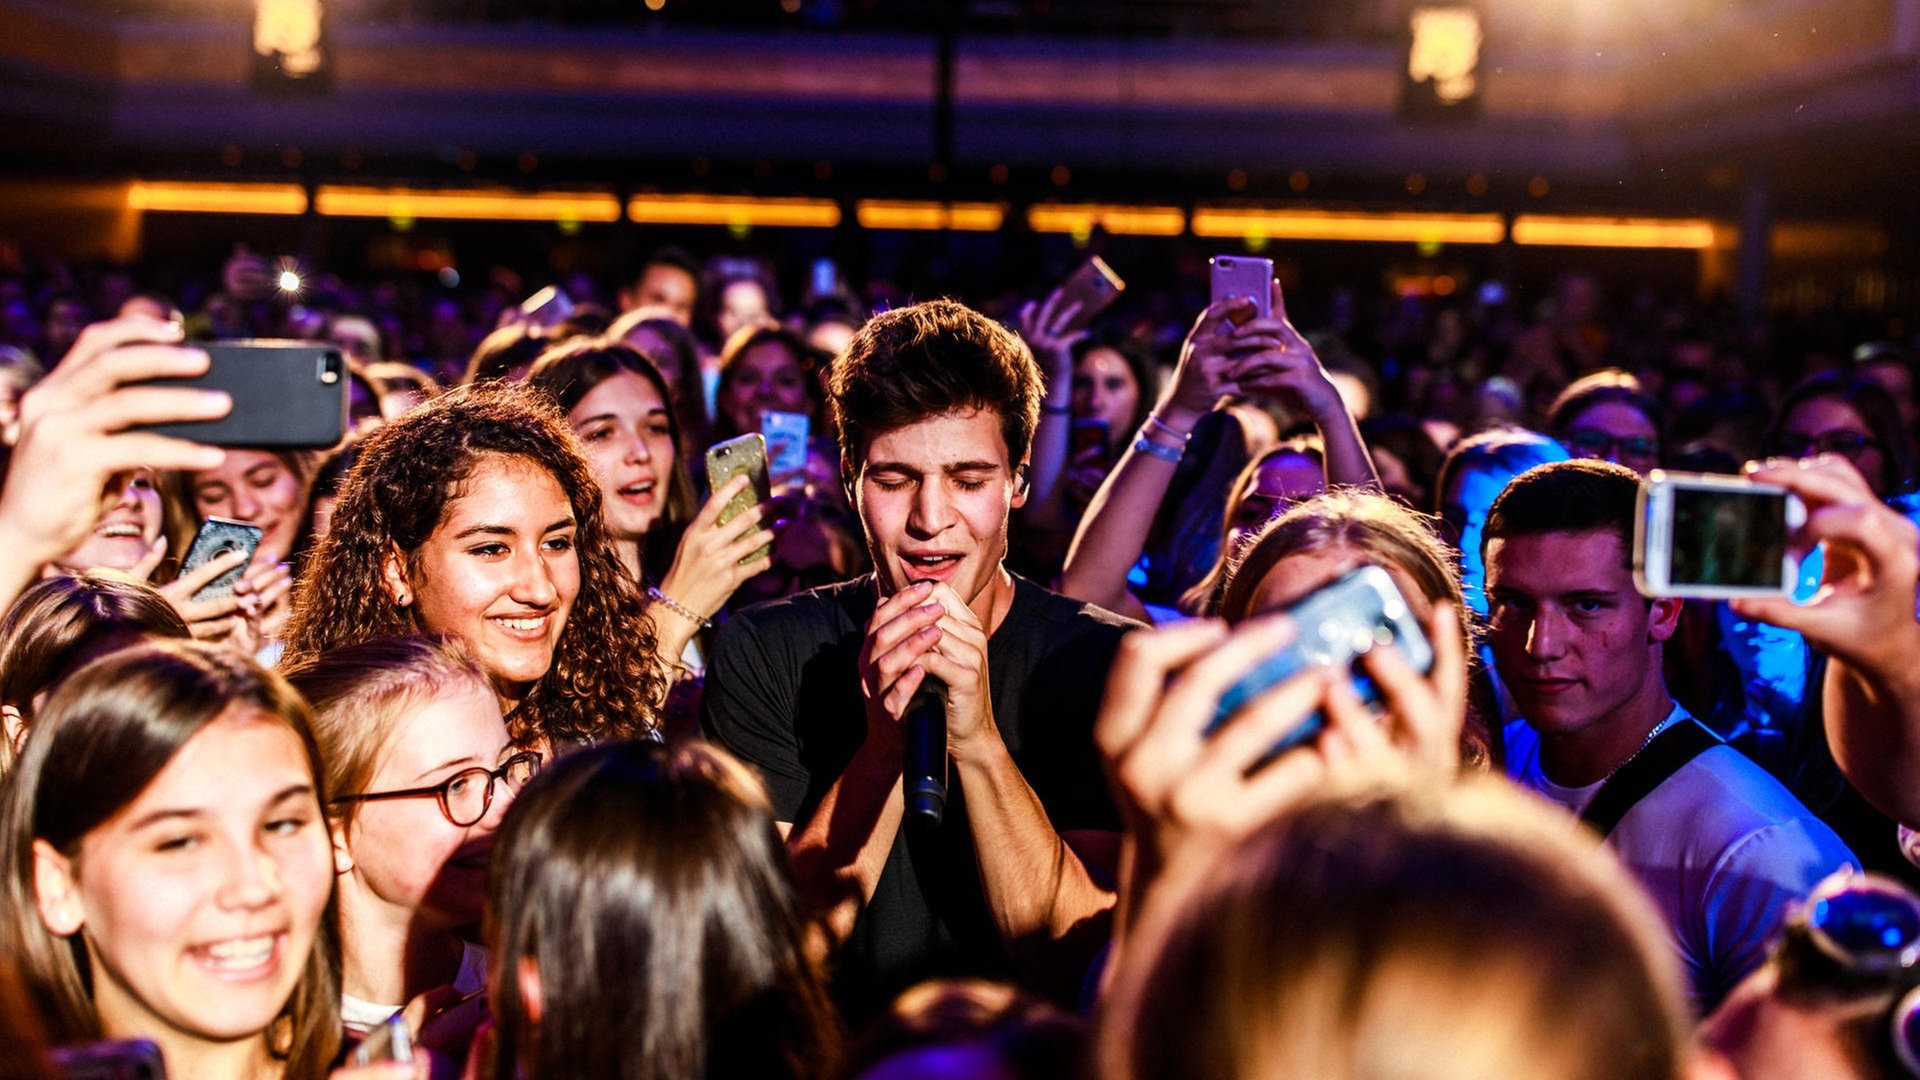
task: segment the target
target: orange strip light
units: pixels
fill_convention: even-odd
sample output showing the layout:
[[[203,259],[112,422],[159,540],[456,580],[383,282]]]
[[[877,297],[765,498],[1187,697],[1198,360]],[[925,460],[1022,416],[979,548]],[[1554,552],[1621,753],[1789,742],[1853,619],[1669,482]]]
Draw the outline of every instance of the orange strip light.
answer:
[[[1093,204],[1041,204],[1028,209],[1028,224],[1033,231],[1043,233],[1066,233],[1078,236],[1087,235],[1097,226],[1114,235],[1177,236],[1186,230],[1186,215],[1181,208],[1170,206],[1136,206]]]
[[[943,230],[993,232],[1001,228],[1007,208],[1002,204],[984,203],[948,203],[902,200],[859,200],[855,206],[855,217],[860,227],[872,229],[915,230]]]
[[[1472,244],[1497,244],[1505,237],[1505,225],[1499,214],[1436,214],[1376,213],[1311,209],[1277,210],[1225,207],[1196,207],[1191,228],[1196,236],[1215,238],[1258,237],[1293,240]]]
[[[460,191],[435,191],[418,189],[323,186],[316,192],[316,211],[327,216],[454,220],[616,222],[620,216],[619,202],[612,194],[591,192],[523,192],[504,189]]]
[[[1715,245],[1714,225],[1706,219],[1609,218],[1539,215],[1521,215],[1514,220],[1511,233],[1515,243],[1523,245],[1661,249],[1708,249]]]
[[[632,221],[639,224],[708,225],[735,227],[770,227],[835,228],[841,221],[841,210],[835,201],[823,199],[687,195],[638,195],[628,203],[627,214]]]
[[[279,215],[301,215],[309,208],[306,192],[298,185],[288,184],[200,183],[186,182],[134,182],[127,191],[127,207],[137,211]]]

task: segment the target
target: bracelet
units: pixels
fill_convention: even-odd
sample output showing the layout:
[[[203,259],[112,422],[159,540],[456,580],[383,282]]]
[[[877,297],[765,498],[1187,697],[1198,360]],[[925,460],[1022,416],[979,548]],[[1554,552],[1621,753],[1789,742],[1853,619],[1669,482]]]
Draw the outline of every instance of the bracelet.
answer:
[[[645,592],[650,598],[666,606],[669,610],[706,629],[712,629],[713,623],[693,610],[664,593],[656,587],[649,586]]]
[[[1191,431],[1183,432],[1173,428],[1160,419],[1157,414],[1150,412],[1145,419],[1141,435],[1147,434],[1145,428],[1156,428],[1161,432],[1179,441],[1184,445],[1191,439]]]
[[[1184,456],[1184,447],[1171,447],[1152,441],[1143,432],[1132,445],[1133,451],[1146,454],[1172,464],[1178,464]]]

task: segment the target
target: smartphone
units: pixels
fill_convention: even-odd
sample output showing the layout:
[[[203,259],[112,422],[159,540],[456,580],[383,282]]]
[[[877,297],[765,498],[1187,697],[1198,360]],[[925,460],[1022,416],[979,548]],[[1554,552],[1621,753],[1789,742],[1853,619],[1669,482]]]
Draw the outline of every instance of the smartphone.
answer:
[[[1351,571],[1285,609],[1298,626],[1294,640],[1243,675],[1221,697],[1206,732],[1210,734],[1270,689],[1315,665],[1325,664],[1352,669],[1356,661],[1376,646],[1397,645],[1415,670],[1425,675],[1431,669],[1434,657],[1431,644],[1388,572],[1371,564]],[[1268,754],[1269,760],[1314,738],[1326,724],[1318,711],[1278,741]],[[1381,700],[1377,685],[1360,671],[1352,670],[1354,689],[1364,704],[1374,706]]]
[[[1231,298],[1243,298],[1251,300],[1255,306],[1254,318],[1266,318],[1272,315],[1271,299],[1274,270],[1272,259],[1261,257],[1220,255],[1210,258],[1211,300],[1216,304]]]
[[[1794,595],[1800,564],[1789,549],[1789,535],[1806,521],[1806,507],[1796,496],[1782,488],[1732,476],[1667,472],[1656,468],[1642,482],[1638,496],[1632,559],[1636,585],[1646,596],[1712,599]]]
[[[814,299],[833,296],[840,292],[839,275],[836,264],[829,258],[816,258],[810,265],[809,293]]]
[[[548,285],[523,301],[519,308],[523,321],[539,327],[551,327],[565,320],[573,314],[575,305],[568,294],[557,286]]]
[[[1070,437],[1069,461],[1072,465],[1082,463],[1082,456],[1092,451],[1098,450],[1098,457],[1087,459],[1109,468],[1113,463],[1110,424],[1103,418],[1078,418],[1073,421]]]
[[[1072,319],[1060,328],[1060,334],[1069,334],[1085,329],[1117,300],[1125,288],[1124,282],[1099,255],[1091,257],[1066,278],[1060,287],[1062,308],[1073,302],[1078,302],[1079,306]]]
[[[767,469],[773,481],[784,482],[803,473],[807,464],[808,442],[810,431],[810,419],[804,414],[768,410],[762,413],[761,433],[766,443]]]
[[[370,1031],[363,1040],[355,1046],[350,1056],[350,1063],[356,1067],[387,1062],[410,1063],[414,1060],[412,1034],[402,1014],[396,1013]]]
[[[722,509],[718,521],[723,524],[770,497],[766,441],[761,433],[751,433],[713,445],[707,452],[706,467],[710,490],[717,491],[736,475],[745,474],[750,477],[750,485],[738,494]],[[769,544],[740,560],[741,564],[751,562],[771,553]]]
[[[228,597],[243,576],[263,536],[263,530],[258,526],[246,522],[210,516],[201,524],[181,564],[182,574],[197,569],[232,550],[244,554],[243,562],[197,590],[193,597],[196,602]]]
[[[196,378],[155,380],[153,384],[221,390],[230,394],[234,406],[228,415],[218,420],[148,426],[142,429],[216,446],[260,448],[327,448],[336,445],[347,431],[348,390],[345,361],[339,349],[326,343],[256,340],[195,344],[210,355],[212,363],[207,373]]]
[[[64,1080],[165,1080],[166,1071],[161,1051],[153,1041],[141,1039],[98,1042],[82,1046],[57,1048],[48,1053],[55,1074]]]

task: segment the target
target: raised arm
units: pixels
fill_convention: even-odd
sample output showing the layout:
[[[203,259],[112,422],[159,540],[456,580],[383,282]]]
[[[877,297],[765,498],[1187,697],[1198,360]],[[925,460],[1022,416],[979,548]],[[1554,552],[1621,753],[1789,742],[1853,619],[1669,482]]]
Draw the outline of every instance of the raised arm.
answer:
[[[1123,614],[1145,618],[1145,608],[1127,589],[1127,576],[1139,558],[1192,430],[1223,395],[1236,389],[1225,374],[1237,357],[1281,345],[1275,333],[1249,333],[1232,325],[1234,316],[1243,319],[1253,311],[1250,301],[1232,300],[1212,305],[1201,314],[1184,342],[1177,370],[1134,440],[1127,443],[1119,461],[1094,496],[1076,531],[1062,574],[1061,593]]]
[[[231,400],[225,392],[133,385],[160,378],[189,378],[206,373],[211,362],[205,351],[181,346],[182,331],[174,324],[141,317],[126,317],[88,326],[63,361],[22,398],[20,434],[0,497],[0,611],[37,577],[44,565],[71,550],[98,520],[103,492],[112,476],[138,468],[200,470],[218,467],[225,452],[179,439],[129,429],[139,425],[219,419],[231,410]]]
[[[1807,503],[1808,521],[1795,537],[1794,548],[1803,553],[1824,540],[1826,547],[1823,585],[1810,604],[1796,605],[1785,599],[1731,600],[1736,613],[1796,630],[1830,658],[1823,692],[1826,732],[1836,761],[1850,782],[1878,809],[1906,825],[1920,827],[1920,624],[1915,617],[1916,587],[1920,580],[1920,531],[1904,517],[1880,503],[1859,473],[1846,460],[1827,454],[1810,461],[1762,468],[1752,472],[1753,479],[1786,487]]]
[[[1065,504],[1063,480],[1069,463],[1071,436],[1071,389],[1073,366],[1072,348],[1087,336],[1087,331],[1061,332],[1081,309],[1078,301],[1064,301],[1061,289],[1054,290],[1042,303],[1028,303],[1021,309],[1019,331],[1046,375],[1046,387],[1040,419],[1031,448],[1028,500],[1022,511],[1028,523],[1040,531],[1062,533],[1073,524]]]
[[[1277,281],[1272,284],[1272,318],[1249,322],[1240,328],[1243,333],[1272,336],[1280,341],[1279,347],[1241,356],[1226,374],[1243,392],[1269,395],[1309,417],[1322,437],[1327,485],[1361,487],[1376,491],[1382,490],[1375,466],[1354,419],[1309,342],[1292,324],[1286,313],[1281,287]]]

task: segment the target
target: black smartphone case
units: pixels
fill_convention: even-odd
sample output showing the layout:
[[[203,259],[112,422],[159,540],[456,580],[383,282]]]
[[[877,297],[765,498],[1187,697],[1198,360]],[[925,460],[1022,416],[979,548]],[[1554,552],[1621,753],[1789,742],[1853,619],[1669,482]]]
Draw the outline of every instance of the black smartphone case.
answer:
[[[212,366],[206,375],[191,380],[157,380],[155,385],[178,385],[227,391],[233,399],[233,410],[221,420],[150,426],[147,430],[217,446],[271,448],[327,448],[339,443],[347,428],[348,374],[344,359],[337,347],[321,343],[261,340],[197,344],[212,356]]]

